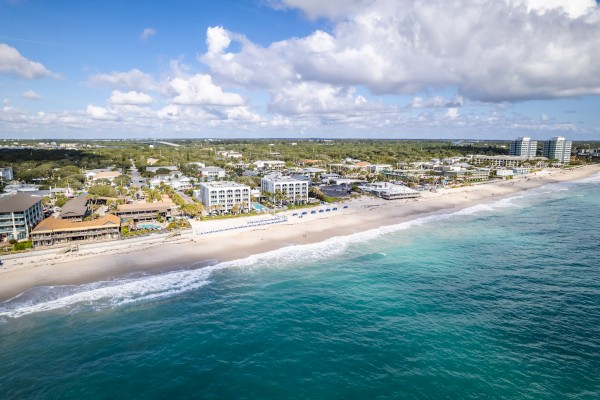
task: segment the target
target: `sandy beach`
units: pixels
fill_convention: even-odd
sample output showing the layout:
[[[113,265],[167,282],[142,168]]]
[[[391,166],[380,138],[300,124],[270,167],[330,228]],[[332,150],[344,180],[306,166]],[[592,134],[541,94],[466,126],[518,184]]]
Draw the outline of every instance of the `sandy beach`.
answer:
[[[308,216],[292,216],[296,211],[286,213],[287,220],[282,222],[229,230],[223,232],[203,234],[197,232],[247,223],[247,218],[196,223],[193,231],[174,237],[166,235],[79,246],[80,250],[74,253],[58,254],[58,250],[47,250],[9,259],[3,257],[4,265],[0,270],[0,301],[9,299],[28,289],[39,286],[73,285],[123,277],[133,273],[146,273],[153,274],[182,269],[198,268],[211,263],[235,260],[289,246],[321,242],[329,238],[348,235],[388,225],[393,225],[436,213],[446,213],[511,196],[519,192],[539,187],[549,183],[579,180],[600,173],[600,165],[591,165],[569,170],[550,169],[514,179],[464,187],[440,189],[436,192],[424,192],[420,199],[388,201],[366,196],[335,205],[321,206],[316,209],[338,207],[336,211],[312,214],[308,208]]]

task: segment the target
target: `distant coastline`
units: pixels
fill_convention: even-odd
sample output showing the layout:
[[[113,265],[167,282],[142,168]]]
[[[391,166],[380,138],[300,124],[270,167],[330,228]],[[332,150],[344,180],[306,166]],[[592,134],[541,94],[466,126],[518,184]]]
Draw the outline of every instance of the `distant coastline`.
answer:
[[[200,264],[205,265],[210,260],[222,262],[240,259],[290,246],[317,243],[325,240],[409,221],[424,216],[455,211],[506,197],[550,183],[580,180],[600,173],[600,165],[589,165],[568,170],[552,169],[509,180],[450,189],[441,189],[436,192],[424,192],[422,198],[416,199],[387,201],[369,196],[343,203],[347,208],[340,207],[334,212],[304,215],[302,219],[288,211],[286,222],[204,235],[185,234],[178,237],[153,237],[137,240],[101,243],[90,246],[77,253],[58,255],[52,252],[6,260],[0,271],[0,301],[5,301],[31,288],[41,286],[75,285],[125,277],[134,273],[156,274],[176,270],[195,268]]]

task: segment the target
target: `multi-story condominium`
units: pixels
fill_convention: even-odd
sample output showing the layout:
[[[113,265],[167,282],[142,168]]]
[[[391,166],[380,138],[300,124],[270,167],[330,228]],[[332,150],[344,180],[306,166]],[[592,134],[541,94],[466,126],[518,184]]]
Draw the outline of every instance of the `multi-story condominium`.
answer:
[[[268,175],[261,179],[261,187],[262,191],[269,193],[273,195],[271,198],[276,200],[275,196],[277,192],[281,192],[285,196],[285,200],[297,204],[306,204],[308,201],[308,190],[309,182],[305,180],[296,179],[288,176],[284,176],[277,174]]]
[[[4,183],[6,183],[12,180],[13,180],[13,171],[12,167],[0,167],[0,181]]]
[[[212,214],[217,213],[228,213],[237,208],[242,212],[249,212],[251,204],[250,195],[250,187],[236,182],[228,181],[216,181],[212,182],[206,182],[200,183],[200,189],[193,192],[194,197],[200,201],[205,205],[207,211]]]
[[[509,155],[516,156],[521,156],[531,158],[536,157],[537,149],[537,141],[532,141],[530,137],[520,137],[515,140],[510,142]]]
[[[18,240],[24,240],[28,238],[33,229],[43,218],[43,212],[41,204],[43,198],[26,195],[21,193],[8,196],[0,197],[0,241],[5,241],[13,239]]]
[[[572,141],[565,140],[565,138],[560,136],[556,136],[548,141],[544,142],[543,149],[543,155],[548,158],[557,160],[562,163],[568,163],[570,160],[572,144]]]
[[[114,215],[108,214],[98,219],[90,221],[77,222],[49,217],[39,223],[31,233],[32,242],[34,247],[41,246],[51,246],[56,244],[67,243],[75,241],[112,240],[119,238],[121,223],[121,219]]]

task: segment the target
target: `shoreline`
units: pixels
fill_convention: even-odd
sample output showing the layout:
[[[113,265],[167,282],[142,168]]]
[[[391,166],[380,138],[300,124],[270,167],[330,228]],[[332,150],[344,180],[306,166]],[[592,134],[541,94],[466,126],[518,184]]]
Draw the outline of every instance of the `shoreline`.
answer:
[[[150,237],[128,242],[106,242],[90,245],[79,253],[65,254],[37,254],[5,260],[5,267],[0,269],[0,303],[8,300],[31,288],[42,286],[77,285],[122,278],[136,274],[157,274],[180,270],[201,268],[212,261],[223,262],[238,260],[291,246],[317,243],[336,237],[340,237],[406,222],[431,215],[448,213],[512,196],[517,193],[537,188],[552,183],[580,180],[600,173],[600,165],[590,165],[569,170],[548,170],[512,179],[451,189],[441,189],[436,192],[423,192],[421,199],[385,200],[377,198],[363,198],[338,204],[338,211],[326,214],[307,215],[302,218],[292,217],[292,213],[311,209],[287,211],[288,220],[277,224],[202,235],[195,235],[190,232],[176,238]],[[347,204],[349,209],[339,209]]]

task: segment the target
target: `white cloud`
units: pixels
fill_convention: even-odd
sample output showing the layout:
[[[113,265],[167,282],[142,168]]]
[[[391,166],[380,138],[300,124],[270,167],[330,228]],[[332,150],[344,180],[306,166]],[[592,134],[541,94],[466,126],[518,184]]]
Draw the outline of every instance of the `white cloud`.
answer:
[[[597,34],[600,29],[600,10],[592,0],[550,2],[515,0],[465,0],[453,2],[430,2],[406,0],[375,0],[350,2],[282,0],[276,3],[280,6],[300,8],[310,16],[333,18],[334,25],[331,32],[317,31],[305,37],[283,40],[263,47],[220,27],[207,30],[208,52],[200,58],[220,80],[247,87],[272,90],[279,87],[308,81],[342,87],[365,86],[374,94],[415,94],[450,88],[468,99],[490,102],[515,101],[600,94],[600,76],[597,72],[600,61],[600,41]],[[241,50],[237,52],[226,52],[232,41],[240,42]]]
[[[231,41],[227,32],[222,27],[218,26],[216,27],[209,27],[207,30],[207,37],[206,41],[208,46],[208,53],[213,54],[220,53],[230,45]]]
[[[151,104],[153,100],[151,96],[147,94],[141,92],[131,91],[125,93],[117,90],[113,90],[109,102],[114,105],[146,105]]]
[[[197,74],[187,78],[175,78],[170,81],[170,89],[176,94],[172,101],[174,104],[187,105],[204,105],[227,106],[238,106],[244,103],[243,99],[239,94],[223,92],[222,88],[214,84],[210,75],[202,74]]]
[[[140,39],[144,41],[146,41],[152,36],[156,34],[156,30],[152,28],[145,28],[140,35]]]
[[[542,14],[548,11],[558,11],[567,13],[572,18],[576,18],[588,14],[597,4],[595,0],[507,0],[508,3],[514,5],[521,5],[526,6],[529,12],[534,11]]]
[[[93,119],[97,119],[101,120],[112,119],[114,118],[111,114],[109,110],[107,108],[96,106],[92,104],[89,104],[86,109],[87,114]]]
[[[355,96],[353,88],[345,88],[322,84],[303,82],[301,83],[287,86],[273,92],[270,107],[271,110],[285,114],[307,114],[330,113],[344,113],[365,108],[367,102],[365,98],[359,95]]]
[[[50,77],[57,78],[57,75],[48,70],[45,66],[38,62],[32,61],[22,56],[18,50],[3,43],[0,43],[0,74],[6,74],[28,79],[36,79],[44,77]]]
[[[453,107],[460,107],[464,105],[464,100],[462,96],[455,96],[454,98],[448,99],[442,96],[436,96],[425,98],[425,99],[416,95],[408,105],[409,108],[427,108],[431,107],[436,108],[440,107],[444,108]]]
[[[126,72],[121,72],[115,71],[109,74],[95,74],[90,76],[88,80],[89,83],[94,86],[104,86],[125,88],[127,89],[141,91],[155,90],[157,86],[151,75],[143,72],[137,69],[133,69]]]
[[[270,3],[276,8],[297,8],[302,10],[309,18],[314,19],[318,17],[324,17],[334,19],[339,18],[347,14],[349,11],[368,3],[364,0],[284,0],[275,0]]]
[[[449,119],[456,119],[460,117],[460,116],[459,112],[457,108],[448,108],[447,113],[446,111],[445,117]]]
[[[24,98],[32,100],[41,100],[42,98],[42,96],[34,91],[33,90],[29,90],[24,92],[20,95]]]

